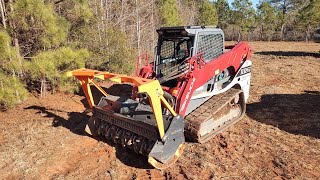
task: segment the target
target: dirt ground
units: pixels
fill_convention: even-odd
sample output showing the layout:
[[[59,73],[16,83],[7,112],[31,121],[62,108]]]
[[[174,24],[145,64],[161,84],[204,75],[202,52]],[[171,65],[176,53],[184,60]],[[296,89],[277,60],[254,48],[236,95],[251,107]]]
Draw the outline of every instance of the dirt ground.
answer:
[[[15,108],[4,112],[0,112],[0,179],[320,179],[320,57],[318,53],[320,49],[320,44],[295,42],[251,42],[254,52],[252,59],[253,63],[252,72],[251,93],[247,108],[247,115],[238,123],[213,139],[209,143],[203,144],[187,143],[186,148],[182,156],[175,165],[166,170],[155,170],[147,164],[146,158],[135,154],[131,151],[103,139],[94,139],[86,135],[83,130],[89,116],[83,104],[85,98],[80,95],[58,93],[41,99],[32,96]]]

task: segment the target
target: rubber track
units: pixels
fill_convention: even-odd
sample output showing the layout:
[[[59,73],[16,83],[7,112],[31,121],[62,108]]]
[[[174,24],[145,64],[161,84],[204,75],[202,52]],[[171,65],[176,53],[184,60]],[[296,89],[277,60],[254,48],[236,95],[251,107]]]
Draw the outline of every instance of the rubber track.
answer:
[[[238,94],[242,93],[242,90],[238,89],[231,88],[231,89],[224,93],[219,94],[212,97],[199,107],[195,110],[185,117],[185,132],[186,138],[195,142],[203,143],[208,141],[214,136],[238,121],[243,117],[245,110],[245,102],[240,103],[241,108],[241,113],[238,117],[228,121],[223,124],[218,128],[215,129],[208,134],[203,137],[199,137],[198,133],[200,128],[201,124],[207,121],[208,119],[221,116],[221,114],[228,113],[228,109],[229,102],[231,102]],[[242,98],[239,98],[239,102],[240,100]]]

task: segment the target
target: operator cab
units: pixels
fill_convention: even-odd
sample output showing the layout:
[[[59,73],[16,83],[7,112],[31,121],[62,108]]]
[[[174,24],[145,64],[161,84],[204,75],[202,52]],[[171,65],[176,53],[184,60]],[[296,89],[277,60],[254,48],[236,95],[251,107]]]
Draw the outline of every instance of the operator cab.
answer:
[[[185,65],[184,64],[186,60],[199,53],[202,53],[203,58],[207,63],[224,53],[224,38],[223,31],[214,27],[206,26],[179,26],[177,27],[162,27],[157,30],[158,36],[158,41],[155,64],[155,69],[156,77],[166,83],[166,86],[174,86],[175,83],[170,80],[177,81],[176,80],[176,74],[185,69]],[[166,82],[170,81],[170,83]]]
[[[160,77],[166,75],[165,70],[169,70],[168,69],[182,63],[183,61],[192,56],[192,50],[194,42],[194,35],[188,33],[185,29],[177,27],[172,28],[168,27],[166,28],[161,28],[157,31],[159,36],[158,40],[157,57],[157,68],[156,74]]]
[[[186,59],[192,56],[192,50],[194,42],[194,35],[188,33],[188,31],[183,27],[163,27],[157,30],[158,36],[158,39],[157,53],[156,72],[157,76],[160,77],[164,76],[165,70],[178,64],[180,64]]]

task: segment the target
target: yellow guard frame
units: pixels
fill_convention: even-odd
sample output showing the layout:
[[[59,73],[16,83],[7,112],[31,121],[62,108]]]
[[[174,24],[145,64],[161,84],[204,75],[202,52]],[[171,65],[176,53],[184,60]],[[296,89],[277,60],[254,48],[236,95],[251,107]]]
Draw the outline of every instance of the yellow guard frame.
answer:
[[[160,84],[158,80],[147,79],[119,74],[116,74],[107,72],[88,69],[83,68],[81,69],[75,70],[68,73],[68,76],[73,76],[77,78],[80,82],[90,107],[92,109],[95,104],[92,95],[90,84],[93,84],[103,95],[108,96],[108,95],[94,80],[94,78],[98,78],[104,80],[108,79],[114,82],[121,83],[130,83],[138,87],[138,93],[145,93],[148,95],[152,109],[153,109],[153,113],[155,117],[161,139],[165,135],[164,128],[164,124],[161,105],[162,104],[167,108],[174,117],[178,115],[169,104],[163,96],[164,93]]]

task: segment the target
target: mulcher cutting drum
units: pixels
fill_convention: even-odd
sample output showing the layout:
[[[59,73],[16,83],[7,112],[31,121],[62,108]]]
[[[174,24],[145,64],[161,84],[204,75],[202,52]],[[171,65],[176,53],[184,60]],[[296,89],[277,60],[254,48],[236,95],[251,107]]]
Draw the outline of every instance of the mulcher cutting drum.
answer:
[[[150,163],[154,163],[154,166],[161,168],[166,167],[176,160],[183,150],[183,143],[185,142],[184,133],[184,120],[182,116],[178,115],[174,117],[170,116],[163,116],[165,130],[165,134],[163,138],[159,139],[160,135],[157,126],[151,107],[147,104],[142,104],[136,101],[129,99],[125,101],[119,97],[109,95],[109,96],[102,98],[97,106],[93,108],[93,116],[91,119],[94,123],[98,134],[104,136],[108,139],[112,140],[116,143],[120,144],[124,147],[131,149],[135,152],[149,157]]]

